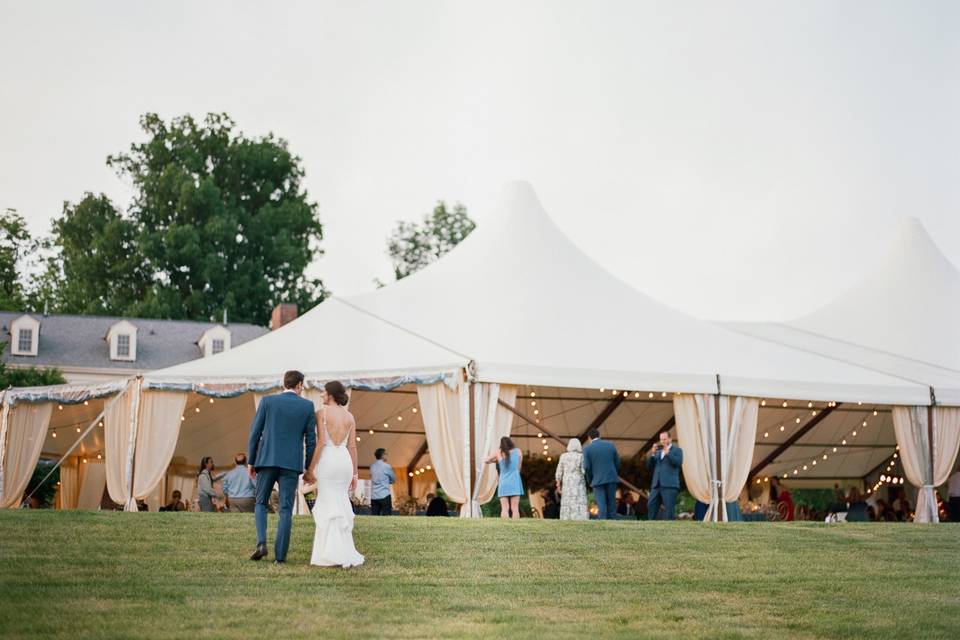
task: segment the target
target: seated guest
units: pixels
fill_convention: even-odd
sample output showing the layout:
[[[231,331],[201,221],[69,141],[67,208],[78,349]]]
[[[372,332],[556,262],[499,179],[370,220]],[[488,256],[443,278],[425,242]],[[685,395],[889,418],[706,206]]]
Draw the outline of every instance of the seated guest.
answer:
[[[247,467],[247,459],[245,453],[237,453],[235,457],[235,467],[223,477],[222,490],[228,501],[229,511],[234,512],[253,513],[255,505],[255,489],[254,484],[250,477],[250,473]]]
[[[182,499],[182,493],[178,490],[174,490],[172,493],[172,498],[171,502],[159,508],[160,511],[187,511],[187,504]]]
[[[893,503],[893,509],[897,520],[902,522],[909,521],[911,510],[911,506],[907,498],[905,490],[901,490],[897,498]]]
[[[863,499],[858,489],[855,487],[850,490],[850,494],[846,497],[847,505],[847,522],[865,522],[869,520],[867,509],[867,504]]]
[[[541,494],[544,500],[543,511],[543,519],[560,519],[560,502],[555,487],[551,486],[544,489]]]
[[[778,487],[778,507],[779,511],[783,516],[786,521],[795,521],[795,506],[790,491],[782,485]]]
[[[426,495],[428,504],[426,512],[426,516],[448,516],[448,512],[446,503],[442,498],[431,493]]]

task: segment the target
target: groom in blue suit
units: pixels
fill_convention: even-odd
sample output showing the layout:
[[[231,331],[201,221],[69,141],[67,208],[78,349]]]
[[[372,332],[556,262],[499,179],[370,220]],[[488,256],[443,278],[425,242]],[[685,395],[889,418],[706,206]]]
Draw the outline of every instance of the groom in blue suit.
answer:
[[[275,563],[285,562],[289,544],[292,521],[292,512],[300,474],[308,482],[314,482],[312,470],[304,470],[304,460],[311,461],[317,444],[315,409],[313,403],[301,397],[304,386],[304,375],[298,371],[288,371],[283,376],[284,393],[265,397],[261,400],[252,425],[248,446],[248,471],[256,483],[256,496],[255,517],[257,536],[257,548],[250,558],[257,561],[266,556],[267,510],[274,484],[279,484],[279,503],[280,511],[275,543]]]
[[[659,443],[654,446],[647,461],[647,465],[653,472],[650,492],[648,502],[648,520],[655,520],[662,504],[665,509],[665,519],[670,520],[674,519],[676,500],[680,485],[679,476],[683,458],[683,453],[680,447],[672,444],[672,439],[669,432],[664,431],[659,434]]]
[[[616,512],[616,491],[620,481],[618,474],[621,462],[615,445],[600,438],[599,430],[594,428],[589,431],[590,442],[583,450],[583,462],[586,481],[592,487],[598,507],[598,519],[614,519]]]

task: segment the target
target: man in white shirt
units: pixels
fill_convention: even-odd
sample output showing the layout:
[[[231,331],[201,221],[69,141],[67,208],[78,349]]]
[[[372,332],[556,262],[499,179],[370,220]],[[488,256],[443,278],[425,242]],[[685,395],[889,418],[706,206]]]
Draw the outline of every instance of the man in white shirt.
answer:
[[[948,506],[950,522],[956,522],[960,523],[960,465],[958,465],[955,473],[950,477],[948,485]]]

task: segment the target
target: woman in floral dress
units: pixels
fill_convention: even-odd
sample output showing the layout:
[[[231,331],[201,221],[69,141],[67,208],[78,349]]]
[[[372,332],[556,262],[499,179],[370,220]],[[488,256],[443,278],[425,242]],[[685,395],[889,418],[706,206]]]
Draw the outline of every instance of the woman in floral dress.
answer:
[[[560,456],[556,472],[557,490],[561,497],[560,520],[588,520],[588,505],[583,466],[582,446],[578,438],[572,438],[569,442],[566,452]]]

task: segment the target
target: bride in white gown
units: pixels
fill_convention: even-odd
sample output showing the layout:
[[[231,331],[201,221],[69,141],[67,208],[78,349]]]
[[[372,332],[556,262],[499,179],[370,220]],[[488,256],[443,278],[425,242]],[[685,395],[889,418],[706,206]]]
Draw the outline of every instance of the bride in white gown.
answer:
[[[316,530],[311,559],[311,565],[351,567],[363,564],[364,558],[355,548],[353,537],[354,514],[348,494],[355,489],[358,477],[357,471],[356,428],[354,416],[345,408],[348,399],[344,385],[335,381],[326,384],[324,403],[317,413],[318,441],[323,444],[317,448],[310,466],[315,471],[317,496],[312,513],[316,526]]]

